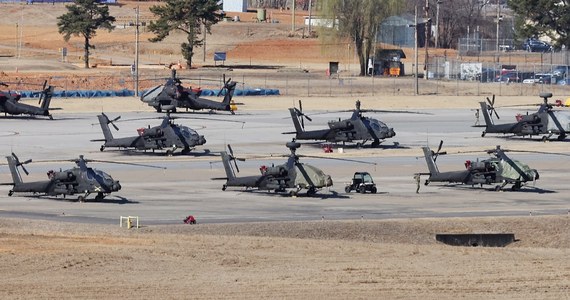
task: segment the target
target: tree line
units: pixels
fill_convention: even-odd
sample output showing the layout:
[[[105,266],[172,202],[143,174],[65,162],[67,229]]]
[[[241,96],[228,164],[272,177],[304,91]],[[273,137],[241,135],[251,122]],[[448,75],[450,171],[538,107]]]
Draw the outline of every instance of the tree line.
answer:
[[[361,76],[366,74],[367,62],[373,52],[380,24],[388,17],[405,13],[413,13],[417,6],[420,19],[428,22],[428,28],[435,27],[434,21],[438,19],[438,45],[433,45],[434,41],[433,37],[428,38],[428,44],[442,48],[456,48],[458,39],[477,29],[480,38],[498,38],[495,28],[508,18],[513,18],[512,26],[502,26],[509,28],[513,26],[517,39],[547,37],[551,39],[555,46],[569,48],[570,38],[568,34],[570,30],[570,0],[411,0],[405,1],[395,0],[248,0],[249,7],[278,8],[290,8],[295,1],[296,9],[303,10],[313,9],[314,14],[334,20],[334,27],[322,29],[318,36],[322,39],[335,39],[353,42],[359,59]],[[149,22],[147,29],[156,35],[149,40],[157,43],[163,40],[173,31],[181,31],[187,34],[187,40],[181,43],[181,52],[188,67],[191,67],[195,48],[202,45],[204,36],[211,33],[211,27],[223,19],[222,4],[217,0],[165,0],[149,8],[157,19]],[[108,5],[94,0],[76,0],[72,5],[66,5],[68,12],[58,17],[58,29],[66,42],[73,36],[79,36],[84,38],[85,67],[89,69],[89,49],[95,48],[90,42],[99,29],[113,30],[115,18],[109,14]]]

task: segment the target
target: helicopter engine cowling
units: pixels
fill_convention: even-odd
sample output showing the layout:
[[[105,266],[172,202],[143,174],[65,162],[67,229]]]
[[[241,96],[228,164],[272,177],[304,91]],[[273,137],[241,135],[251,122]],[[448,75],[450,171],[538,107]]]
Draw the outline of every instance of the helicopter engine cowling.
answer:
[[[516,118],[520,121],[518,122],[535,123],[539,123],[541,122],[541,118],[537,115],[534,114],[530,115],[522,115]]]
[[[53,179],[57,181],[67,181],[67,182],[76,180],[76,177],[74,173],[72,172],[55,172],[53,176]]]
[[[142,132],[141,136],[146,137],[153,137],[162,136],[164,133],[161,128],[157,127],[152,128],[146,129]]]
[[[332,121],[328,123],[330,129],[336,130],[340,130],[353,129],[354,127],[354,126],[350,120],[344,120],[340,121]]]
[[[263,175],[265,175],[281,177],[287,176],[287,170],[283,167],[279,166],[277,167],[268,167],[263,170]]]

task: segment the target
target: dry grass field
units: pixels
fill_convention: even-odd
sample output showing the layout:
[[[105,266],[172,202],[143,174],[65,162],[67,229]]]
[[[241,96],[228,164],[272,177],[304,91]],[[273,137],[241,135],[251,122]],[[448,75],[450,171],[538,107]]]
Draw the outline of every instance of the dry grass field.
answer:
[[[147,226],[129,230],[116,226],[66,222],[62,214],[62,222],[22,219],[0,219],[0,299],[104,299],[133,298],[156,299],[458,299],[570,299],[570,216],[546,216],[342,221],[294,222],[274,222],[247,224],[215,224]],[[119,28],[111,33],[100,32],[94,40],[93,62],[101,67],[82,70],[77,49],[81,41],[76,37],[66,44],[55,28],[55,18],[66,10],[62,5],[29,5],[1,4],[3,16],[0,20],[0,55],[5,56],[17,55],[14,45],[20,41],[14,23],[24,27],[21,57],[0,57],[0,82],[32,77],[39,81],[47,76],[75,76],[80,81],[89,76],[125,72],[125,67],[110,68],[110,64],[123,65],[132,61],[134,31],[132,27]],[[287,12],[274,11],[271,16],[280,23],[253,23],[252,14],[241,14],[241,23],[224,22],[214,27],[205,61],[198,55],[198,70],[205,65],[212,65],[211,54],[217,50],[227,50],[230,64],[266,63],[298,68],[300,64],[309,69],[323,71],[327,61],[344,59],[345,49],[321,48],[316,39],[290,38]],[[435,233],[514,233],[518,241],[504,248],[462,247],[446,246],[435,241]],[[411,100],[406,97],[393,97],[381,102],[375,97],[363,98],[368,105],[395,108],[469,108],[479,99],[430,96],[424,101]],[[161,44],[143,43],[141,60],[148,72],[179,60],[177,43],[183,36],[174,35]],[[91,99],[87,106],[73,98],[58,101],[64,112],[104,111],[136,111],[149,109],[138,101],[131,99],[118,105],[107,99]],[[121,6],[113,6],[110,11],[121,20],[132,18],[135,5],[141,5],[141,17],[149,17],[148,8],[153,2],[126,2]],[[326,99],[330,107],[341,107],[343,99],[312,98],[306,101],[306,109],[314,109]],[[279,107],[287,107],[295,98],[276,99],[255,104],[255,109],[276,109],[273,103],[280,102]],[[69,64],[58,63],[58,48],[70,48]],[[520,100],[514,98],[504,100],[506,104]],[[244,98],[246,107],[255,100]],[[150,35],[143,31],[141,41]],[[91,82],[95,88],[100,82]]]

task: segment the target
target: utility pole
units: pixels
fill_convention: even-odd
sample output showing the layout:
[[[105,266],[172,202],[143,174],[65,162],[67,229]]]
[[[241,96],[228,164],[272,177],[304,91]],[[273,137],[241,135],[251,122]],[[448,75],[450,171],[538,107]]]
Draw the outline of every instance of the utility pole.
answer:
[[[500,11],[500,0],[497,0],[497,8],[496,27],[496,48],[497,62],[499,62],[499,34],[501,18]]]
[[[418,9],[416,4],[415,9],[415,17],[414,22],[415,22],[414,26],[415,32],[414,56],[414,60],[415,68],[414,66],[415,74],[415,95],[419,95],[418,69],[418,40]]]
[[[203,41],[203,47],[202,45],[203,51],[203,62],[207,61],[206,60],[206,39],[207,35],[206,28],[206,24],[203,24],[203,32],[204,36]]]
[[[435,37],[435,48],[439,48],[438,38],[439,34],[439,8],[440,4],[444,1],[440,0],[437,0],[436,3],[436,20]]]
[[[308,22],[309,20],[308,29],[308,33],[309,39],[311,36],[311,27],[312,11],[312,0],[309,0],[309,5],[308,9],[309,14],[309,18]]]
[[[135,50],[135,68],[134,72],[135,96],[138,97],[139,93],[139,6],[137,6],[136,11],[136,15],[135,26],[136,30],[135,33],[136,37]]]
[[[297,0],[291,0],[292,4],[292,30],[291,34],[294,35],[295,33],[295,5],[296,7],[295,2]]]
[[[429,44],[429,31],[431,30],[429,14],[429,0],[425,0],[425,27],[424,25],[425,32],[425,53],[424,74],[424,79],[428,81],[428,64],[429,56],[428,52]]]

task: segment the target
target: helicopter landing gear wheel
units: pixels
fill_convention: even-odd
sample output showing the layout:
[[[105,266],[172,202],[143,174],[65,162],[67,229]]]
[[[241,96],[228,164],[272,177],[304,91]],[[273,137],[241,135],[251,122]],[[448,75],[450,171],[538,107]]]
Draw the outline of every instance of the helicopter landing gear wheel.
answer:
[[[227,185],[223,185],[222,187],[222,191],[225,191],[227,187]]]
[[[105,147],[103,144],[100,148],[100,151],[103,152],[105,148]]]
[[[485,137],[486,133],[484,130],[481,135],[481,137]]]
[[[95,198],[96,201],[102,201],[104,199],[105,195],[102,193],[98,193],[96,197]]]
[[[501,191],[501,186],[500,185],[496,185],[494,188],[495,191]]]
[[[380,142],[377,138],[371,145],[371,147],[375,148],[379,146],[380,144]]]
[[[547,136],[543,136],[541,139],[542,142],[547,142],[548,141],[548,137]]]
[[[315,195],[316,193],[316,189],[314,187],[310,187],[307,192],[307,196],[311,197]]]
[[[557,138],[558,141],[562,141],[562,140],[566,139],[566,135],[564,134],[560,134]]]
[[[162,112],[162,110],[161,106],[158,106],[156,107],[155,108],[158,113],[160,113]]]
[[[516,182],[511,188],[512,191],[516,191],[520,190],[522,185],[521,186],[521,182]]]
[[[298,194],[298,192],[296,191],[290,191],[289,194],[291,197],[296,197]]]
[[[189,148],[185,148],[180,152],[184,155],[186,155],[190,153],[191,151],[191,149]]]
[[[359,142],[357,144],[356,142],[356,146],[358,149],[362,148],[363,144]]]
[[[14,192],[13,190],[10,190],[8,194],[8,196],[12,196]]]
[[[85,197],[83,196],[78,196],[77,201],[80,202],[85,202]]]
[[[173,156],[173,151],[171,150],[167,150],[166,152],[166,156],[170,156],[169,157]]]

